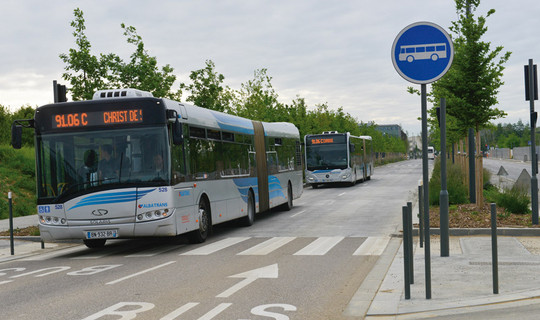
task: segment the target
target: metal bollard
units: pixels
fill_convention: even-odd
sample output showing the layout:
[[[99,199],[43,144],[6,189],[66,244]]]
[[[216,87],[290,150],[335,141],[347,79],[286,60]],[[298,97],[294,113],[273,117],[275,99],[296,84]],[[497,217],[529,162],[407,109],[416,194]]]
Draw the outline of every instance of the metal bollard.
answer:
[[[404,266],[404,279],[405,299],[410,299],[410,275],[411,273],[409,269],[410,268],[409,255],[409,247],[408,243],[409,239],[408,232],[409,232],[408,223],[408,208],[405,206],[402,207],[403,231],[403,243],[402,241],[403,246]]]
[[[424,230],[423,223],[424,225],[423,216],[423,200],[422,189],[422,185],[419,185],[418,188],[419,211],[419,216],[418,214],[419,220],[419,237],[420,247],[423,248],[424,238]]]
[[[412,210],[412,204],[411,202],[407,202],[407,206],[408,230],[408,235],[409,257],[410,284],[414,284],[414,265],[413,267],[414,259],[413,239],[413,235]]]
[[[14,245],[13,226],[13,221],[12,202],[12,191],[8,192],[9,211],[9,215],[10,235],[10,245],[11,255],[14,255]]]
[[[498,275],[498,258],[497,237],[496,204],[491,202],[491,229],[492,251],[492,265],[493,287],[493,294],[499,294]]]

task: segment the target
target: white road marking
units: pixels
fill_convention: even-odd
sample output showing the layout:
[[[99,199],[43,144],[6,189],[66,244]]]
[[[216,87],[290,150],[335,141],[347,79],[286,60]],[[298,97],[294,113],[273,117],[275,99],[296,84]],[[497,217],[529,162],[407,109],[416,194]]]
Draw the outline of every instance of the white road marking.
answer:
[[[292,218],[301,214],[307,211],[305,210],[303,210],[290,216]]]
[[[215,297],[222,298],[227,298],[241,289],[245,287],[256,280],[260,278],[272,278],[274,279],[278,278],[278,263],[271,265],[230,276],[228,278],[246,278],[230,288],[219,294]]]
[[[232,238],[227,238],[205,246],[192,250],[180,255],[208,255],[231,246],[239,243],[250,238],[248,237],[230,237]]]
[[[150,257],[155,256],[159,254],[174,250],[175,249],[179,248],[179,245],[172,245],[170,246],[160,247],[156,248],[152,248],[142,251],[141,252],[128,255],[126,257],[130,258],[137,257]]]
[[[238,255],[266,255],[270,253],[295,239],[295,237],[275,237],[270,239],[251,248],[237,254]]]
[[[120,282],[137,276],[156,270],[160,268],[176,262],[177,261],[169,261],[169,262],[150,268],[139,272],[122,278],[106,283],[108,285],[110,285],[115,284]]]
[[[296,255],[324,255],[336,245],[344,239],[344,237],[320,237],[307,246],[293,254]]]
[[[362,244],[352,255],[381,255],[391,239],[388,237],[368,237]]]

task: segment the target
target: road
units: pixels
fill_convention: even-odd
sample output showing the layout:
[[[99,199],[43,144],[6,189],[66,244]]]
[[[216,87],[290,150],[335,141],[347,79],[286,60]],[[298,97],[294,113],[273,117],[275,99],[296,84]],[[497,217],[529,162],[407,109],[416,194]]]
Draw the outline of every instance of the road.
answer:
[[[409,160],[377,168],[372,179],[352,187],[325,187],[317,189],[307,188],[291,211],[275,211],[258,216],[253,227],[242,228],[230,223],[215,227],[214,233],[204,244],[190,245],[183,239],[143,239],[110,241],[104,249],[92,250],[82,245],[0,264],[0,295],[2,319],[254,319],[341,319],[349,302],[380,257],[392,234],[399,233],[402,207],[408,201],[416,201],[416,189],[422,173],[421,160]]]

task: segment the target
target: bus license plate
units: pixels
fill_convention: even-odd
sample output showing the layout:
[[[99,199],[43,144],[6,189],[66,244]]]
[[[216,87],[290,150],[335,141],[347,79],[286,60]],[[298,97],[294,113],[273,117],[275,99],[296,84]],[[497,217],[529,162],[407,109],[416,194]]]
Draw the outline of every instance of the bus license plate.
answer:
[[[94,239],[113,238],[118,238],[118,230],[96,230],[94,231],[87,231],[86,234],[86,238],[89,239]]]

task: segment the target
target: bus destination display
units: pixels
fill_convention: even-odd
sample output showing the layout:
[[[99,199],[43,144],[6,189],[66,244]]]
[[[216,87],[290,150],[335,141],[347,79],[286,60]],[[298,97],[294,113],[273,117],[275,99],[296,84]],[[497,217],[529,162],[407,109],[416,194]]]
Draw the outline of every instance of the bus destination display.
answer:
[[[310,145],[332,144],[336,144],[345,143],[347,138],[343,135],[334,135],[330,136],[318,136],[308,137],[306,141],[307,144]]]
[[[92,126],[113,125],[122,124],[141,123],[143,120],[143,114],[142,109],[130,109],[126,110],[102,111],[57,114],[53,115],[52,124],[52,128],[74,128]]]

